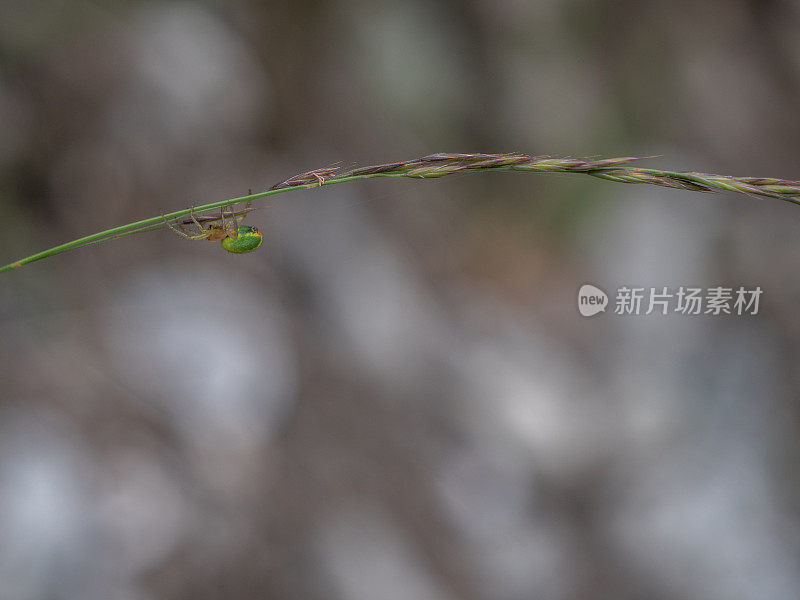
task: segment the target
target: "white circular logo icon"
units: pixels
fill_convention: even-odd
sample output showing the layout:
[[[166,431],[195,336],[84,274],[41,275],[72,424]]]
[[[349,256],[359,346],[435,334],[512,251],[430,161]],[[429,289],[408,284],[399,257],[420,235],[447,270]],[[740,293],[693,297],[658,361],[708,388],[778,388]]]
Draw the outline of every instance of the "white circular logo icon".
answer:
[[[602,289],[590,284],[583,284],[578,291],[578,309],[581,315],[588,317],[595,315],[600,312],[605,312],[608,302],[608,296]]]

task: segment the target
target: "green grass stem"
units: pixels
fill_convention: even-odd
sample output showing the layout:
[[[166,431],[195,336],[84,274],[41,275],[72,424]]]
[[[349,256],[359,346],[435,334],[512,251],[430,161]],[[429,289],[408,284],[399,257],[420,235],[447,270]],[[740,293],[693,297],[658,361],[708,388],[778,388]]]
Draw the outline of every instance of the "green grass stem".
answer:
[[[701,192],[728,191],[777,199],[800,205],[800,182],[773,178],[742,177],[633,167],[629,163],[640,159],[633,157],[612,158],[592,161],[570,158],[540,157],[522,154],[452,154],[443,153],[426,156],[415,160],[363,167],[344,172],[330,166],[299,174],[273,186],[266,191],[185,209],[115,227],[64,243],[0,267],[0,273],[46,258],[85,246],[165,227],[165,219],[173,223],[186,217],[193,211],[199,213],[253,201],[280,193],[337,184],[357,180],[381,177],[435,178],[462,172],[497,171],[514,171],[580,173],[613,182],[647,184]]]

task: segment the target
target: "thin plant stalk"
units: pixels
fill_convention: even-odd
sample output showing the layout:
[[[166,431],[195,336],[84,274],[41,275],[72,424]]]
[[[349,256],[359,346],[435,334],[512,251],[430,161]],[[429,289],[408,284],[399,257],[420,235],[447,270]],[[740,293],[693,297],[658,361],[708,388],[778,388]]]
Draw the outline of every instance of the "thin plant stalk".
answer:
[[[249,202],[277,194],[295,190],[326,186],[357,180],[382,177],[435,178],[464,172],[503,171],[578,173],[619,183],[647,184],[693,191],[708,192],[730,191],[755,196],[773,198],[800,205],[800,182],[776,178],[744,177],[634,167],[629,165],[640,158],[626,157],[596,160],[584,160],[572,158],[555,158],[514,153],[510,154],[461,154],[439,153],[413,160],[363,167],[347,171],[334,167],[327,167],[299,174],[275,185],[266,191],[185,209],[130,223],[95,233],[51,248],[0,267],[0,272],[8,271],[29,263],[85,246],[165,227],[167,222],[173,223],[189,215],[192,211],[198,213]]]

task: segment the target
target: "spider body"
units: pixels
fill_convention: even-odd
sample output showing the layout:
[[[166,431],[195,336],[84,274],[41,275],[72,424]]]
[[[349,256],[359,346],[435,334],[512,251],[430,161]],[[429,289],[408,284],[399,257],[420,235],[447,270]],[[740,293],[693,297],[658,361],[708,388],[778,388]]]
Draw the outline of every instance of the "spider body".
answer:
[[[248,203],[247,207],[239,211],[233,211],[233,209],[226,213],[224,208],[221,208],[219,218],[205,215],[196,216],[190,211],[190,219],[179,222],[174,225],[165,219],[166,224],[177,234],[187,239],[196,240],[220,241],[222,246],[226,251],[234,253],[244,253],[252,251],[258,248],[263,240],[261,232],[254,226],[239,225],[246,214],[252,210]],[[192,225],[197,229],[191,230]]]
[[[244,225],[238,226],[237,237],[234,238],[229,236],[222,238],[221,243],[222,247],[229,252],[236,253],[244,253],[252,251],[258,248],[261,244],[263,240],[261,232],[256,227]]]

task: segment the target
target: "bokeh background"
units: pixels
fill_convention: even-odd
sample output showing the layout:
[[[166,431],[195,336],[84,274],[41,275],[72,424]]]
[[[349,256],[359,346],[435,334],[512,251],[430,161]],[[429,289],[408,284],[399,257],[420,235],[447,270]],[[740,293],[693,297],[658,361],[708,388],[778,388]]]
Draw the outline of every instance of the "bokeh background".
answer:
[[[247,218],[266,234],[260,251],[236,257],[207,242],[186,242],[165,229],[82,249],[0,275],[0,597],[7,600],[252,598],[472,600],[593,599],[791,600],[800,597],[800,276],[800,210],[778,201],[615,184],[574,175],[488,173],[425,181],[373,180],[275,196]],[[345,167],[408,159],[434,152],[522,152],[560,156],[661,155],[648,166],[800,179],[800,4],[794,0],[404,0],[140,2],[4,0],[0,6],[0,264],[107,227],[263,189],[299,172],[338,163]],[[611,291],[625,286],[760,286],[764,291],[756,317],[578,315],[575,293],[587,281]]]

